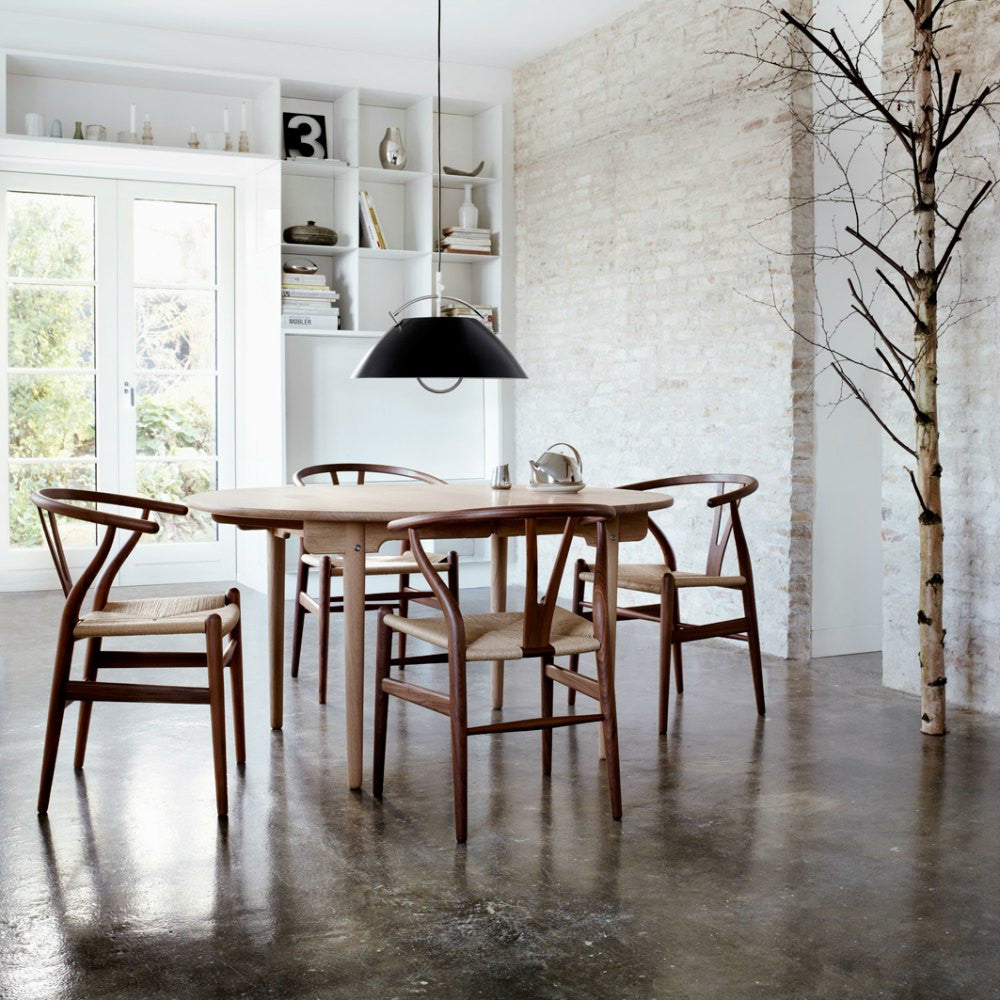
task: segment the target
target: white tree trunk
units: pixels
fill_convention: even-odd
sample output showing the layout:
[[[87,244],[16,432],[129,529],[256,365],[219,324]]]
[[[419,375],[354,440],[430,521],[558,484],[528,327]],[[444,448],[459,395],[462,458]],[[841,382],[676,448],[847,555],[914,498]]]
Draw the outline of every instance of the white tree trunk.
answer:
[[[932,0],[915,0],[914,86],[918,172],[915,212],[917,246],[915,356],[915,397],[918,410],[916,425],[917,469],[915,479],[922,499],[919,519],[920,577],[918,622],[921,681],[921,732],[933,735],[945,735],[946,717],[943,603],[944,580],[943,563],[943,531],[937,399],[938,370],[937,349],[938,345],[936,219],[935,115],[932,70],[933,35],[931,25]]]

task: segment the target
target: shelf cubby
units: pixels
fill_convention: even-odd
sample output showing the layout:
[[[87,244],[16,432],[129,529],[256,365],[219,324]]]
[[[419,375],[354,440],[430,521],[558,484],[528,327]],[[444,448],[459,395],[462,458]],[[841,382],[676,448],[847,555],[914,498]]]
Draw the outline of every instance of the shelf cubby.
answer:
[[[359,323],[357,329],[369,331],[387,330],[391,324],[390,310],[395,310],[406,301],[432,291],[433,287],[428,261],[429,254],[415,254],[400,258],[384,258],[365,254],[359,258],[358,279]],[[406,316],[426,315],[429,311],[429,302],[418,303],[406,312]]]
[[[362,90],[359,95],[358,138],[359,155],[358,162],[362,168],[381,168],[379,157],[379,146],[387,128],[394,127],[399,128],[403,145],[407,154],[405,170],[420,173],[430,172],[431,166],[431,136],[432,100],[428,98],[416,98],[412,96]]]
[[[234,148],[238,141],[242,106],[246,104],[250,152],[275,157],[279,151],[279,88],[277,79],[48,54],[9,51],[5,53],[6,113],[4,124],[7,135],[24,135],[26,113],[33,112],[44,114],[46,135],[54,119],[60,119],[64,139],[71,139],[75,121],[106,126],[108,142],[116,144],[118,133],[129,129],[130,104],[136,104],[137,129],[141,135],[144,116],[149,114],[155,142],[143,149],[186,149],[192,124],[201,137],[207,131],[222,131],[224,109],[229,109],[230,131]]]
[[[361,181],[358,187],[367,191],[374,205],[385,241],[388,249],[426,252],[432,249],[431,226],[431,182],[429,174],[418,174],[407,183]]]

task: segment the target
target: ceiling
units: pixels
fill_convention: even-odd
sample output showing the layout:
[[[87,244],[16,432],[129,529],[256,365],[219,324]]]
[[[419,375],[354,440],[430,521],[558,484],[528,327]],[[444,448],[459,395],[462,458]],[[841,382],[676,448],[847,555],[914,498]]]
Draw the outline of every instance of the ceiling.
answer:
[[[436,3],[432,0],[303,0],[211,0],[86,0],[0,0],[0,8],[23,13],[81,18],[89,20],[393,55],[434,55]],[[512,68],[612,20],[644,1],[640,0],[443,0],[443,59],[450,62]]]

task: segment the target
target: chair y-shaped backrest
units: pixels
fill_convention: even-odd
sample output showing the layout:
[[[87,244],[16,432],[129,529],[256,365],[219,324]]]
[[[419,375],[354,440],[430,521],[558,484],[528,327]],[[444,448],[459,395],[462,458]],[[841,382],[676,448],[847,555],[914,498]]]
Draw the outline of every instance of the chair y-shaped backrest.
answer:
[[[456,537],[471,537],[499,533],[520,534],[513,522],[523,522],[523,532],[526,540],[524,613],[521,645],[525,656],[551,655],[551,627],[559,589],[573,537],[589,526],[596,526],[596,550],[593,606],[595,634],[602,635],[607,623],[607,521],[617,516],[614,509],[604,505],[545,504],[502,508],[485,508],[405,518],[389,523],[390,530],[406,530],[413,554],[444,613],[452,638],[465,647],[464,625],[457,601],[431,563],[422,545],[421,535]],[[543,595],[539,598],[538,534],[555,534],[561,530],[563,536]]]
[[[48,488],[32,492],[31,499],[38,509],[44,538],[52,556],[60,585],[66,598],[62,618],[62,629],[75,627],[86,594],[104,566],[104,570],[95,590],[93,610],[104,609],[115,577],[143,535],[157,533],[160,524],[149,519],[152,512],[187,515],[187,506],[139,497],[79,489]],[[58,516],[103,526],[105,530],[95,554],[74,583],[70,570],[58,524]],[[140,517],[133,517],[99,510],[89,505],[106,504],[140,510]],[[110,562],[104,565],[112,551],[117,529],[133,533]]]
[[[623,489],[646,491],[700,484],[718,484],[716,495],[708,499],[707,505],[714,513],[705,571],[708,576],[721,576],[723,561],[730,537],[734,539],[741,574],[749,578],[751,569],[748,549],[739,514],[739,502],[756,491],[759,484],[755,478],[741,474],[693,474],[645,481],[619,487]],[[663,531],[650,520],[650,530],[660,545],[666,562],[673,569],[677,568],[674,553]],[[728,486],[739,487],[727,491]]]
[[[431,474],[409,468],[386,465],[354,463],[335,463],[309,466],[299,470],[293,475],[293,480],[296,485],[306,485],[305,478],[318,475],[329,475],[333,486],[342,485],[340,478],[342,474],[354,474],[357,485],[365,485],[366,474],[371,473],[410,479],[430,484],[444,485],[445,481]]]

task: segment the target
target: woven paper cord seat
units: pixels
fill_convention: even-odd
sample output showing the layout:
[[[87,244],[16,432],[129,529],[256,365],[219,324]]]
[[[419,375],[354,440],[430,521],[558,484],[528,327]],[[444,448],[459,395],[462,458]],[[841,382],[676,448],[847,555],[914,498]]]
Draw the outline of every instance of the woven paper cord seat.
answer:
[[[490,661],[498,659],[523,659],[522,635],[523,631],[523,614],[518,612],[463,615],[467,643],[466,661]],[[600,642],[595,638],[592,623],[556,605],[554,612],[550,640],[556,656],[593,652],[600,647]],[[385,617],[386,625],[442,649],[448,649],[448,633],[444,618],[439,615],[416,618],[405,618],[391,614]]]
[[[365,575],[379,575],[420,574],[420,570],[414,558],[408,553],[401,554],[367,554],[365,562]],[[343,576],[343,555],[331,555],[330,576],[335,577]],[[301,558],[303,562],[312,567],[319,567],[323,556],[306,552]],[[449,555],[442,553],[429,553],[432,564],[447,568]]]
[[[662,576],[671,570],[664,564],[622,564],[619,568],[618,585],[620,589],[659,594],[662,589]],[[712,587],[737,588],[746,584],[744,576],[713,576],[682,571],[671,571],[678,588]],[[581,581],[593,582],[593,570],[589,567],[580,575]]]
[[[225,596],[199,595],[195,596],[181,596],[107,603],[102,611],[88,613],[80,619],[74,630],[75,638],[127,636],[196,634],[205,632],[206,620],[211,614],[218,614],[221,620],[222,635],[226,635],[237,625],[240,615],[239,605],[225,604]]]

